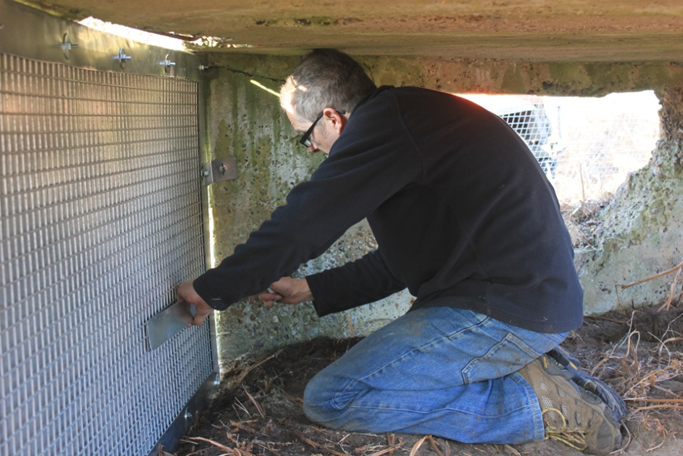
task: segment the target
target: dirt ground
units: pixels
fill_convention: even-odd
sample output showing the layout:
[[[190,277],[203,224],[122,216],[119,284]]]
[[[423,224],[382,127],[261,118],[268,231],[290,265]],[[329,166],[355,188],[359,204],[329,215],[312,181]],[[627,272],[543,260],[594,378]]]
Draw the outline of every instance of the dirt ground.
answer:
[[[245,356],[235,361],[224,380],[210,408],[181,441],[176,456],[251,456],[350,455],[357,456],[408,455],[463,456],[508,455],[570,456],[584,454],[558,442],[549,440],[521,445],[469,445],[423,435],[352,433],[321,428],[307,420],[302,411],[301,399],[307,381],[320,370],[340,356],[360,339],[335,340],[319,338],[309,342],[288,346],[273,352]],[[571,334],[563,344],[581,361],[582,367],[608,382],[626,399],[630,413],[623,428],[624,446],[614,454],[674,456],[683,455],[683,443],[677,440],[683,431],[683,358],[683,308],[663,310],[649,308],[615,312],[599,317],[587,317],[584,326]]]

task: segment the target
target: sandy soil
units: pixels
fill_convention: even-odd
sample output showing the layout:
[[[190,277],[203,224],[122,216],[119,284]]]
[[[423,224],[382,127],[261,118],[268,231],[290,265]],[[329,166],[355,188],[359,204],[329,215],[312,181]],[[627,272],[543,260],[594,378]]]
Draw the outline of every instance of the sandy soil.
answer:
[[[228,373],[210,409],[188,433],[175,454],[179,456],[254,455],[294,456],[305,455],[352,455],[356,456],[409,455],[417,448],[415,455],[452,455],[477,456],[506,454],[511,455],[568,456],[584,454],[557,442],[549,441],[519,445],[468,445],[442,439],[400,434],[382,435],[341,432],[320,428],[306,419],[301,410],[301,398],[307,381],[317,372],[349,349],[359,339],[337,340],[319,338],[309,342],[290,346],[277,351],[242,357],[236,361]],[[678,442],[677,437],[683,430],[683,418],[680,405],[683,395],[683,356],[680,352],[683,341],[683,308],[666,311],[642,309],[637,311],[614,312],[601,317],[588,317],[583,327],[570,335],[563,345],[575,354],[583,364],[609,383],[626,398],[630,412],[624,431],[624,447],[617,454],[670,456],[683,454],[683,443]]]

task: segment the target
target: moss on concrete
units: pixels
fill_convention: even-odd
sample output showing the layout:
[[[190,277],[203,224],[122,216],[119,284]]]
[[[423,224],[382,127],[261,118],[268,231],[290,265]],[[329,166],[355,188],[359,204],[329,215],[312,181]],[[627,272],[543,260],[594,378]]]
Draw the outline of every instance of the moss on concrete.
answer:
[[[237,163],[238,179],[211,184],[208,191],[211,216],[211,249],[214,253],[214,265],[233,252],[236,245],[246,241],[249,234],[268,218],[274,209],[285,202],[286,195],[298,183],[308,178],[321,162],[323,154],[309,154],[297,142],[298,136],[281,110],[277,98],[249,82],[251,77],[243,72],[214,67],[208,71],[205,92],[207,115],[208,148],[214,158],[234,157]],[[223,366],[237,356],[249,351],[262,350],[294,342],[307,340],[322,334],[337,337],[365,334],[406,311],[409,296],[403,294],[388,301],[338,315],[318,319],[311,304],[292,306],[280,305],[268,310],[258,302],[252,304],[245,300],[218,314],[217,329],[220,359]],[[373,235],[365,223],[352,228],[321,257],[302,265],[299,275],[305,275],[354,260],[375,247]],[[259,81],[273,90],[277,90],[279,85],[267,79]]]
[[[604,234],[598,241],[598,251],[577,256],[577,267],[586,292],[586,309],[590,312],[603,312],[618,304],[613,285],[638,280],[677,264],[681,257],[683,225],[683,194],[681,150],[683,100],[676,85],[683,86],[683,67],[675,64],[631,64],[519,63],[454,59],[444,60],[384,57],[364,57],[359,59],[378,84],[416,85],[457,92],[520,93],[594,95],[657,87],[664,106],[662,114],[666,137],[658,147],[649,166],[632,176],[603,214]],[[209,140],[215,157],[235,156],[240,173],[237,180],[213,185],[211,191],[215,251],[219,259],[227,255],[279,205],[293,186],[309,177],[319,163],[320,157],[311,155],[298,148],[295,134],[273,96],[249,83],[251,77],[276,90],[300,57],[230,56],[214,55],[206,58],[212,68],[207,74],[207,105]],[[239,303],[221,315],[218,333],[224,362],[242,353],[307,339],[320,334],[343,336],[370,331],[403,313],[409,305],[410,296],[405,292],[383,302],[319,320],[310,305],[266,309],[258,304]],[[304,275],[352,260],[374,247],[374,240],[366,225],[353,228],[322,257],[304,264],[299,272]],[[650,287],[634,287],[622,296],[623,304],[652,302],[661,298],[664,292],[661,282],[652,282]]]
[[[632,283],[659,273],[679,264],[683,256],[683,159],[683,89],[670,89],[658,92],[662,105],[661,117],[665,136],[658,144],[648,165],[641,170],[631,175],[619,190],[610,204],[599,216],[604,230],[595,252],[579,255],[576,262],[582,284],[586,295],[585,304],[587,311],[595,313],[603,312],[619,306],[657,304],[668,298],[672,276],[664,277],[622,290],[617,297],[615,285]]]

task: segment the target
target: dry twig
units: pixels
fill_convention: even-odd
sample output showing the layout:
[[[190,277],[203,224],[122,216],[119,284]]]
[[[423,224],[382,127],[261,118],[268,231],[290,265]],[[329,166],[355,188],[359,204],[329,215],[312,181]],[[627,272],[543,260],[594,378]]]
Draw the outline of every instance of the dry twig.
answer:
[[[671,302],[673,298],[673,293],[680,274],[683,267],[683,260],[681,263],[674,267],[668,270],[658,274],[633,282],[629,284],[615,284],[614,286],[620,308],[622,305],[619,293],[619,289],[625,289],[659,278],[677,271],[677,274],[672,285],[671,290],[670,297],[665,306],[663,306],[659,309],[660,311],[664,309],[669,310]]]

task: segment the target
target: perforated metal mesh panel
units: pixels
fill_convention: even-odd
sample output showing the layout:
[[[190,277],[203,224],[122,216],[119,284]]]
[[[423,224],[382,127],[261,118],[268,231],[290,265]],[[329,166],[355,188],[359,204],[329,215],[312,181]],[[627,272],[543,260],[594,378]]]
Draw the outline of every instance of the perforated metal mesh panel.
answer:
[[[0,455],[136,455],[147,454],[213,369],[208,326],[186,330],[153,352],[145,351],[144,323],[174,300],[174,288],[182,281],[200,274],[205,269],[198,164],[198,84],[189,81],[87,70],[0,54],[0,134],[1,220],[0,265],[1,269],[0,342],[2,347],[0,386],[1,400]]]

